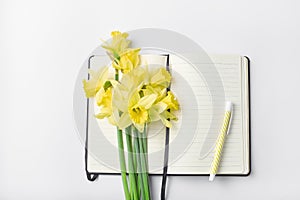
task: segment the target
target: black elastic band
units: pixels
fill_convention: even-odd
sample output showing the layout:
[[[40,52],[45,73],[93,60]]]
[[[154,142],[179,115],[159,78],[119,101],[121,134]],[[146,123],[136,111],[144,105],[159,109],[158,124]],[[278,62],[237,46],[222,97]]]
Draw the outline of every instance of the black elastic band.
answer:
[[[161,192],[161,200],[165,200],[166,186],[167,177],[168,165],[169,149],[169,129],[167,126],[166,131],[166,136],[165,145],[164,162],[163,175],[162,179]]]
[[[165,200],[166,196],[166,188],[167,176],[168,168],[169,150],[169,138],[170,130],[167,126],[166,129],[166,134],[165,143],[164,160],[164,164],[163,173],[161,189],[161,200]],[[166,70],[170,72],[169,63],[169,55],[167,55]],[[167,91],[170,91],[170,85],[167,89]]]
[[[85,156],[84,154],[85,160],[85,167],[86,175],[88,180],[93,182],[94,181],[98,178],[99,175],[95,174],[93,174],[89,173],[87,167],[88,151],[88,133],[89,111],[89,98],[87,98],[86,107],[87,111],[86,122],[86,130],[85,147]],[[88,61],[88,69],[90,69],[90,61],[92,57],[93,57],[95,56],[91,56]],[[90,80],[90,76],[88,73],[88,80]]]
[[[92,182],[94,181],[98,178],[98,174],[93,174],[87,173],[86,176],[87,174],[87,179]]]

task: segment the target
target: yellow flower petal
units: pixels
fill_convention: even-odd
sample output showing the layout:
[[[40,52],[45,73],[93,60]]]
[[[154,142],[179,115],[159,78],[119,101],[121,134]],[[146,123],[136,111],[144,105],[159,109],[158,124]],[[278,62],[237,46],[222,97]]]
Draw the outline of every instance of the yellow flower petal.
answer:
[[[109,118],[109,122],[110,121],[114,123],[111,123],[117,126],[120,119],[120,115],[119,110],[114,107],[113,108],[112,114]]]
[[[172,123],[170,121],[163,117],[160,117],[162,122],[166,127],[171,128],[172,128]]]
[[[103,87],[97,92],[95,99],[97,104],[100,108],[100,112],[94,116],[97,118],[102,119],[108,117],[110,117],[112,114],[112,87],[107,88],[106,92]]]
[[[140,99],[137,104],[138,105],[146,109],[148,109],[152,106],[155,101],[157,97],[157,95],[155,94],[150,94],[152,95],[145,96]]]
[[[130,42],[130,40],[127,40],[128,34],[126,33],[122,33],[118,31],[113,31],[111,34],[112,38],[109,42],[105,42],[102,46],[103,48],[107,50],[110,56],[113,57],[113,61],[114,59],[118,60],[120,59],[120,55],[128,49]]]
[[[163,103],[164,101],[165,105],[166,103],[169,109],[178,110],[179,108],[179,104],[176,98],[172,92],[170,91],[168,91],[167,95],[162,101]]]
[[[131,95],[128,103],[128,107],[132,107],[136,106],[140,99],[140,95],[139,95],[138,91],[134,91],[132,95]]]
[[[146,109],[140,106],[137,106],[129,108],[128,112],[129,112],[130,119],[136,124],[143,124],[147,122],[148,118],[148,113]]]
[[[159,102],[153,106],[155,110],[159,113],[161,113],[165,111],[168,107],[168,105],[163,102]]]
[[[90,78],[90,80],[86,81],[87,80],[83,80],[83,87],[87,98],[94,97],[96,94],[100,89],[102,87],[108,76],[108,67],[105,67],[97,71],[89,70]]]
[[[118,85],[114,90],[112,102],[113,107],[121,111],[122,112],[127,112],[128,106],[127,91],[125,90],[124,89],[122,85]]]
[[[164,68],[160,68],[152,77],[151,76],[150,83],[155,86],[162,86],[166,88],[167,87],[168,87],[171,81],[171,76],[169,72]]]
[[[112,37],[115,37],[120,36],[126,38],[128,37],[128,34],[126,33],[122,33],[119,31],[112,31],[111,34]]]
[[[167,127],[172,128],[172,122],[171,124],[170,120],[177,120],[176,116],[172,113],[168,111],[166,111],[161,114],[159,116],[163,124]]]
[[[157,110],[153,108],[149,109],[149,117],[151,122],[154,122],[160,120],[160,118],[159,114]]]
[[[108,120],[111,125],[116,126],[117,126],[117,124],[113,116],[109,116],[111,117],[108,117]]]
[[[115,60],[115,62],[113,62],[113,67],[116,69],[120,70],[125,74],[129,72],[138,66],[139,62],[140,62],[139,55],[140,49],[138,48],[136,49],[129,49],[124,52],[120,55],[120,59]]]
[[[129,104],[128,112],[131,120],[136,124],[145,124],[148,120],[149,116],[148,115],[148,111],[147,111],[152,105],[155,101],[157,96],[156,94],[153,94],[140,98],[138,92],[135,92],[133,96],[131,98]]]
[[[134,124],[134,125],[138,130],[139,132],[143,132],[144,130],[145,125],[143,124]]]
[[[109,108],[102,108],[100,113],[96,114],[95,117],[99,119],[101,119],[111,116],[111,109]]]
[[[98,106],[111,107],[112,97],[112,89],[111,87],[109,88],[105,91],[104,88],[102,88],[97,92],[96,97],[96,101]]]
[[[165,110],[167,111],[165,111],[160,115],[167,119],[177,121],[178,120],[175,114],[174,115],[172,111]]]
[[[158,103],[152,106],[149,110],[149,117],[151,121],[151,122],[160,120],[160,114],[164,112],[167,108],[167,105],[166,104],[162,102],[158,102]]]
[[[119,123],[118,121],[118,126],[121,130],[122,129],[126,128],[132,124],[132,122],[128,113],[123,113],[120,118]]]

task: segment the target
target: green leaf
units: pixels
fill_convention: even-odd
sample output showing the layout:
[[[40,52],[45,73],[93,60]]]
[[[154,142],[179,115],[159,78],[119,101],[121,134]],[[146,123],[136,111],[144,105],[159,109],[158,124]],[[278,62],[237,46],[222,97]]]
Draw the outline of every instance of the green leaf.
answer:
[[[108,88],[112,87],[112,85],[110,81],[107,81],[105,82],[103,87],[106,92]]]

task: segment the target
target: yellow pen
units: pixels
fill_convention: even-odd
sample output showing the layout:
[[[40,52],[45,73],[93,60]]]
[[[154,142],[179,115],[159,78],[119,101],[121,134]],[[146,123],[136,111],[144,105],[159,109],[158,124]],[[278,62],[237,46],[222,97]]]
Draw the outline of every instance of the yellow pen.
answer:
[[[226,102],[225,110],[225,114],[222,127],[216,143],[215,151],[213,160],[210,171],[209,181],[213,181],[215,177],[216,173],[217,174],[220,162],[223,148],[226,136],[229,132],[231,120],[232,118],[233,105],[232,102]]]

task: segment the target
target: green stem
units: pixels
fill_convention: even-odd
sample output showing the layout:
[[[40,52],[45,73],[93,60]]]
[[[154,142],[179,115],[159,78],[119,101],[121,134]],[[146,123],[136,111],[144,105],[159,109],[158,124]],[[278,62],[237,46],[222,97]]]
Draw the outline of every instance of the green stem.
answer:
[[[138,173],[137,162],[138,149],[136,148],[135,139],[137,137],[133,136],[133,162],[135,175],[137,180],[138,196],[141,196],[140,192],[141,190],[140,185],[141,187],[141,181]],[[133,135],[133,132],[132,133]]]
[[[119,159],[120,163],[121,173],[122,178],[123,186],[124,191],[126,200],[130,200],[130,194],[128,188],[127,178],[126,171],[125,157],[124,152],[123,138],[122,134],[122,130],[118,129],[117,130],[118,145],[119,153]]]
[[[118,81],[119,79],[119,72],[116,68],[115,73],[115,80]]]
[[[137,188],[136,177],[134,169],[133,157],[132,142],[131,130],[131,126],[130,126],[125,129],[126,133],[126,137],[128,153],[128,162],[129,172],[130,188],[132,189],[131,191],[132,196],[133,194],[133,199],[139,200],[138,192]]]
[[[147,184],[149,192],[149,199],[151,199],[151,191],[150,186],[149,175],[148,154],[148,144],[147,133],[147,129],[146,124],[144,130],[142,133],[143,146],[144,152],[145,164],[146,168],[145,171],[146,169],[146,174]]]
[[[134,171],[137,175],[137,156],[136,158],[137,153],[138,153],[136,148],[135,148],[134,139],[133,141],[133,163]],[[134,138],[135,138],[134,136],[133,140]]]
[[[144,153],[145,157],[146,165],[147,169],[147,173],[149,171],[148,160],[148,146],[147,135],[146,131],[147,133],[147,129],[146,124],[144,130],[142,133],[143,146],[145,154]]]
[[[144,150],[142,138],[139,138],[140,151],[141,163],[142,172],[143,182],[146,198],[147,200],[150,199],[149,184],[148,178],[148,174],[146,165],[145,152]],[[141,134],[140,132],[139,134]]]
[[[135,130],[137,134],[136,134],[138,138],[139,144],[139,148],[140,152],[139,154],[141,166],[142,174],[141,172],[143,184],[145,194],[145,198],[146,200],[150,200],[151,199],[150,195],[149,182],[148,169],[145,154],[146,150],[145,152],[144,142],[142,137],[142,133],[137,130]]]
[[[123,141],[122,130],[121,130],[117,128],[118,147],[119,153],[119,159],[120,163],[121,173],[122,178],[123,186],[124,191],[126,200],[130,200],[130,194],[128,188],[127,177],[126,172],[126,167],[124,151],[124,146]],[[117,80],[118,82],[119,76],[119,71],[117,70],[115,70],[115,80]]]
[[[138,184],[141,191],[141,199],[144,200],[146,198],[145,193],[143,180],[142,173],[141,163],[140,154],[140,150],[138,136],[137,131],[134,127],[134,132],[133,130],[134,136],[134,146],[136,154],[135,153],[136,158],[138,174]]]

